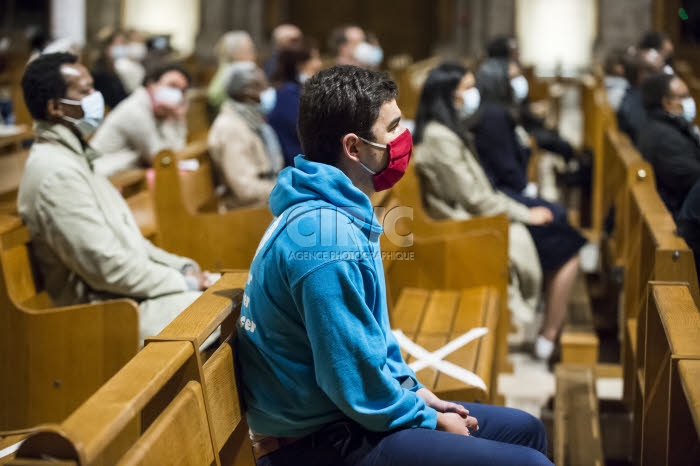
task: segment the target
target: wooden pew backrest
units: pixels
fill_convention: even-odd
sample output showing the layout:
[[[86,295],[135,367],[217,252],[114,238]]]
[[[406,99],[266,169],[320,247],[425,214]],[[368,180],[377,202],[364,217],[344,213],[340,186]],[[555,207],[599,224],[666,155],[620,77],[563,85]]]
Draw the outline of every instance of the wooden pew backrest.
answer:
[[[1,217],[0,222],[0,371],[3,375],[0,379],[0,430],[10,430],[30,427],[42,423],[59,421],[72,412],[135,354],[138,348],[138,310],[135,302],[126,299],[64,307],[54,307],[47,293],[37,286],[29,249],[30,233],[17,217]]]
[[[272,219],[272,215],[267,207],[244,208],[218,214],[215,207],[216,199],[211,164],[208,156],[206,139],[189,144],[182,152],[162,151],[153,162],[156,174],[154,200],[159,233],[159,245],[167,250],[196,260],[203,269],[216,270],[228,268],[248,268],[261,238]],[[180,171],[177,163],[185,160],[197,160],[196,170]]]

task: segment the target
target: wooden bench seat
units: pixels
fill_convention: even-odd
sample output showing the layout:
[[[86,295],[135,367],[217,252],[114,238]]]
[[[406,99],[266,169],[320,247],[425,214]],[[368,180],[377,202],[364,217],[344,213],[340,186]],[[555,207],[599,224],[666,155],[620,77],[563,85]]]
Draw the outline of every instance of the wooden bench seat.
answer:
[[[125,364],[138,350],[138,308],[135,301],[124,299],[56,308],[42,287],[30,256],[30,233],[17,216],[0,216],[0,375],[0,430],[12,430],[26,428],[42,423],[60,421],[82,403]]]
[[[555,370],[556,386],[555,400],[554,439],[554,456],[555,464],[562,466],[575,466],[582,465],[601,466],[605,464],[603,455],[598,402],[596,391],[594,369],[590,366],[571,364],[558,364]]]
[[[24,167],[29,154],[29,150],[18,150],[20,151],[0,155],[0,214],[13,214],[17,212],[17,205],[16,198]]]
[[[700,313],[687,284],[662,282],[650,282],[648,289],[648,299],[644,321],[646,341],[643,348],[639,348],[637,368],[642,377],[644,385],[639,402],[641,413],[637,412],[635,421],[641,428],[637,433],[636,444],[643,465],[691,464],[685,451],[681,456],[685,458],[680,464],[668,459],[684,444],[675,442],[687,437],[687,432],[679,437],[671,436],[672,427],[676,422],[671,413],[678,408],[678,400],[671,399],[674,384],[677,392],[679,381],[679,364],[684,360],[694,360],[700,363]],[[700,384],[700,378],[696,378],[690,383],[696,387]],[[676,452],[676,459],[680,452]]]
[[[412,341],[430,352],[435,351],[474,328],[483,327],[489,329],[487,334],[447,355],[444,359],[474,373],[482,379],[486,385],[486,390],[461,381],[441,372],[432,365],[418,371],[416,375],[423,384],[443,399],[465,401],[475,401],[488,402],[494,400],[496,394],[492,390],[496,385],[497,370],[494,366],[497,337],[496,333],[499,314],[499,296],[497,290],[485,286],[456,291],[404,288],[390,316],[392,328],[399,329]],[[404,358],[408,364],[414,362],[416,358],[403,351]]]

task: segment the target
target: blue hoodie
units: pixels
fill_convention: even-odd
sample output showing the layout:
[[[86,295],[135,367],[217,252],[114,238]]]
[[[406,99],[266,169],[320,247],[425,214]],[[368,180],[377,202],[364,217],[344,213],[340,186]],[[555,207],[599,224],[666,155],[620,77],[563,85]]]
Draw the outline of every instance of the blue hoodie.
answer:
[[[334,421],[349,417],[371,431],[386,431],[398,428],[435,428],[438,414],[415,393],[421,387],[412,371],[404,362],[389,324],[379,238],[382,232],[368,197],[358,189],[342,171],[329,165],[311,162],[298,155],[294,166],[282,171],[270,197],[270,207],[275,218],[263,237],[251,266],[244,295],[238,332],[238,348],[249,427],[257,433],[281,437],[305,436]]]

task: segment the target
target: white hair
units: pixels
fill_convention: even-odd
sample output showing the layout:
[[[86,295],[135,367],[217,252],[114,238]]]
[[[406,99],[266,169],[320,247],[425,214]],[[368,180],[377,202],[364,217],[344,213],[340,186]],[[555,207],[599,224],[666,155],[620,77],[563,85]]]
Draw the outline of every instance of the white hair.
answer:
[[[244,88],[257,80],[259,67],[253,62],[235,62],[228,66],[224,79],[226,92],[229,97],[232,98],[240,93]]]
[[[248,32],[241,30],[227,32],[219,39],[215,47],[216,53],[220,61],[227,63],[236,61],[243,48],[254,44]]]

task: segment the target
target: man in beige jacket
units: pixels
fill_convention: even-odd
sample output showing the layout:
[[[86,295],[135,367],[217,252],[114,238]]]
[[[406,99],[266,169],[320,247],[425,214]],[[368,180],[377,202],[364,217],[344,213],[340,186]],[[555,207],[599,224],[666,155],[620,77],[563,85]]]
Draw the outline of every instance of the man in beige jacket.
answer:
[[[72,54],[58,53],[41,56],[29,64],[22,79],[24,98],[35,121],[36,141],[31,150],[19,188],[18,203],[19,211],[32,236],[32,244],[49,294],[57,305],[67,305],[123,297],[132,298],[139,303],[140,339],[157,334],[178,314],[199,296],[205,285],[205,279],[194,261],[165,252],[143,238],[125,201],[107,179],[94,173],[94,164],[100,155],[86,143],[85,139],[99,124],[103,114],[104,104],[100,93],[94,90],[91,76]]]
[[[91,145],[104,156],[95,162],[95,169],[98,173],[109,176],[123,170],[151,165],[153,158],[163,149],[181,150],[185,145],[187,136],[186,116],[187,104],[184,94],[189,86],[189,75],[179,65],[169,64],[153,70],[146,76],[144,87],[140,87],[111,111],[91,141]]]

